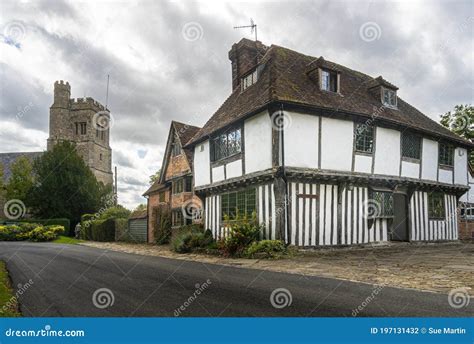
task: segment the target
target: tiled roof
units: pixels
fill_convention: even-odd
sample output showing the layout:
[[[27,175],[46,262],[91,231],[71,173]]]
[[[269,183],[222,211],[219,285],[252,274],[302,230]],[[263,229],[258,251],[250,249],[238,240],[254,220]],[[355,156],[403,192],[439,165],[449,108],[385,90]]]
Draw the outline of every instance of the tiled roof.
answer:
[[[43,155],[43,152],[20,152],[16,153],[0,153],[0,167],[3,167],[4,182],[7,182],[11,176],[11,167],[12,165],[18,158],[23,156],[28,158],[32,163],[34,159],[35,159]]]
[[[147,211],[146,209],[144,210],[139,210],[133,211],[129,218],[130,219],[137,219],[146,218],[147,216]]]
[[[260,63],[263,67],[257,83],[242,91],[237,87],[221,106],[187,145],[199,142],[215,132],[235,122],[273,102],[279,102],[318,109],[336,111],[362,117],[372,117],[377,113],[377,120],[418,130],[439,137],[456,141],[461,144],[473,146],[472,144],[431,119],[409,104],[398,97],[398,109],[392,109],[385,107],[381,110],[382,104],[379,97],[375,96],[369,89],[377,83],[397,88],[381,77],[374,78],[343,66],[320,58],[305,55],[283,47],[272,45],[266,52]],[[340,94],[320,90],[318,83],[308,72],[320,65],[329,66],[340,73]]]

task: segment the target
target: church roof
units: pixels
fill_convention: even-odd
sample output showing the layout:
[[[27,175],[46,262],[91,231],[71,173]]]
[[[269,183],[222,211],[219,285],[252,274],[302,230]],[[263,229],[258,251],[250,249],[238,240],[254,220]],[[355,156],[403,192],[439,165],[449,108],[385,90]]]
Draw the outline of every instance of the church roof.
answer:
[[[374,84],[389,83],[381,77],[375,78],[330,61],[310,56],[276,45],[271,45],[265,52],[259,63],[261,72],[256,83],[242,91],[240,87],[236,87],[230,95],[187,145],[192,145],[204,140],[209,136],[230,125],[263,110],[271,104],[285,104],[289,107],[294,106],[301,107],[317,113],[331,113],[336,112],[366,120],[373,117],[375,112],[378,121],[393,125],[409,128],[431,135],[453,141],[466,146],[473,146],[470,142],[462,138],[436,122],[402,99],[398,98],[398,109],[392,109],[384,106],[381,112],[382,104],[379,97],[375,96],[371,90]],[[320,90],[319,85],[311,74],[311,68],[322,63],[329,66],[340,73],[340,94]]]
[[[13,153],[0,153],[0,166],[3,167],[3,176],[4,182],[8,182],[11,176],[11,167],[14,162],[19,158],[23,156],[27,158],[32,162],[33,162],[33,160],[43,155],[44,152],[17,152]]]

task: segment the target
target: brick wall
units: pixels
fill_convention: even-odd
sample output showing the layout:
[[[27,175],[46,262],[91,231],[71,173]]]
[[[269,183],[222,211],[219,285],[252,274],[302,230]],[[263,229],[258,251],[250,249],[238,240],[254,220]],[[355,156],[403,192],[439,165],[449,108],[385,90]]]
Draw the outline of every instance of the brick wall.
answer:
[[[464,220],[465,219],[460,219],[458,223],[459,229],[459,239],[464,240],[474,239],[474,221]]]

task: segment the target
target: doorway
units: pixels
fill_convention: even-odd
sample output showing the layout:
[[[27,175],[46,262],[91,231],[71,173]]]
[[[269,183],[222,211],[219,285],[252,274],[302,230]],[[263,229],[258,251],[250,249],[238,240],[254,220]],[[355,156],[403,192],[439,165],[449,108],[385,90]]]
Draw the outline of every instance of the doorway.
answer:
[[[394,211],[394,216],[391,233],[391,241],[408,241],[408,219],[407,214],[408,216],[407,196],[402,193],[393,193]]]

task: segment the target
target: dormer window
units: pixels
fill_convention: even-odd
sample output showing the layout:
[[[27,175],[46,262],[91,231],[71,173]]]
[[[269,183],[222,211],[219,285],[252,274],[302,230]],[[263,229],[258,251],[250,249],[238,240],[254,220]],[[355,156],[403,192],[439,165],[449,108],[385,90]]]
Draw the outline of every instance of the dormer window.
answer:
[[[243,91],[249,87],[257,82],[258,78],[257,68],[254,71],[247,75],[241,78],[241,91]]]
[[[397,106],[397,100],[396,91],[391,89],[383,88],[382,91],[382,99],[383,105],[393,108],[396,108]]]
[[[322,69],[321,72],[321,89],[327,91],[334,92],[338,92],[338,76],[337,72],[324,69]]]

